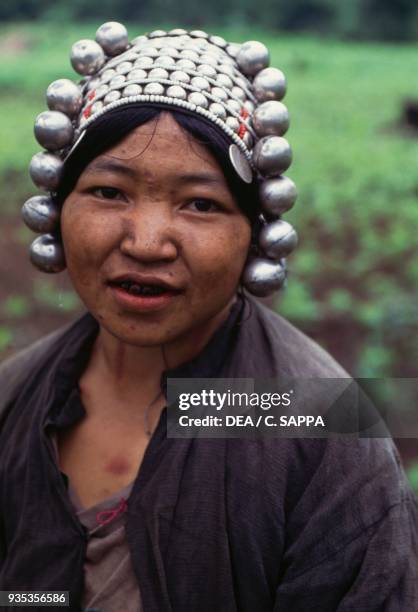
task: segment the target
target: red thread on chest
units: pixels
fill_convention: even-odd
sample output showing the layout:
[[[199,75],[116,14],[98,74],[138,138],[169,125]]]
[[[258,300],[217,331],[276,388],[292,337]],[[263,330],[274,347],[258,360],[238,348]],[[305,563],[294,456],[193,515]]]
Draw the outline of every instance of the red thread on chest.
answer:
[[[119,505],[116,508],[102,511],[96,514],[96,521],[102,526],[107,524],[114,520],[117,516],[121,514],[127,510],[127,503],[125,499],[121,497]]]

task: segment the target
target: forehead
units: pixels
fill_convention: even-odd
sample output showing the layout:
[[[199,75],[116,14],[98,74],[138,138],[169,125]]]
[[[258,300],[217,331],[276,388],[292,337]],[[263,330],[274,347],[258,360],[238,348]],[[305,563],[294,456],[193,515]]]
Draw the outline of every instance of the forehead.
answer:
[[[223,176],[223,172],[216,159],[208,149],[177,123],[170,113],[163,112],[155,119],[134,129],[121,141],[96,159],[99,160],[104,157],[109,158],[114,158],[131,166],[151,168],[156,172],[166,169],[184,168],[197,169],[209,169],[214,173]],[[90,166],[94,166],[94,159]]]

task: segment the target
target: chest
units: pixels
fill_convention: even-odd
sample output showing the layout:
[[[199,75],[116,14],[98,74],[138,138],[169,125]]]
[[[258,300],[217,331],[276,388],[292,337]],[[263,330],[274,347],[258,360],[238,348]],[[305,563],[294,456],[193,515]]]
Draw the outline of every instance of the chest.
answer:
[[[95,418],[87,418],[81,422],[70,428],[60,431],[57,437],[58,454],[60,470],[67,475],[83,506],[89,507],[105,499],[130,483],[135,479],[142,463],[143,457],[149,442],[149,437],[145,432],[144,427],[137,423],[128,426],[115,420],[105,421]]]

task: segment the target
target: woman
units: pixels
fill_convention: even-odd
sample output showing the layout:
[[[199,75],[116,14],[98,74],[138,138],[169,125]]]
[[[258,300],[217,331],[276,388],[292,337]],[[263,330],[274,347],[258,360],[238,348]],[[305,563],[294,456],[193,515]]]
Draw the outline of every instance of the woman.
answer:
[[[174,611],[417,610],[416,509],[392,443],[386,439],[175,439],[166,436],[166,385],[169,378],[344,378],[348,376],[326,353],[292,326],[248,296],[241,286],[259,296],[281,287],[285,276],[284,259],[297,240],[291,226],[277,218],[295,202],[294,185],[280,174],[290,165],[290,150],[282,136],[288,125],[287,109],[277,100],[285,94],[282,73],[268,68],[268,54],[262,43],[247,43],[239,48],[202,32],[155,32],[128,43],[126,29],[112,22],[99,28],[95,41],[81,41],[73,47],[72,63],[85,77],[82,92],[67,81],[55,81],[48,90],[49,111],[38,118],[34,133],[48,152],[34,157],[30,171],[37,185],[51,191],[52,197],[34,197],[24,205],[24,220],[36,231],[47,232],[32,244],[32,262],[49,273],[65,268],[89,313],[65,329],[57,331],[3,365],[0,443],[0,589],[69,591],[71,609]]]

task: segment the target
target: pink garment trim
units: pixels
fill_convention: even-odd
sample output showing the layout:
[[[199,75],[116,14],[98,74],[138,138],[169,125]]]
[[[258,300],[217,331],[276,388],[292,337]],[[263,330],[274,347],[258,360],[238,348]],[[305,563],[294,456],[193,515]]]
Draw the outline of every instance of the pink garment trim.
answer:
[[[109,523],[113,520],[119,515],[127,510],[127,503],[125,498],[121,498],[119,504],[116,508],[102,511],[96,514],[96,521],[101,525],[105,525]]]

